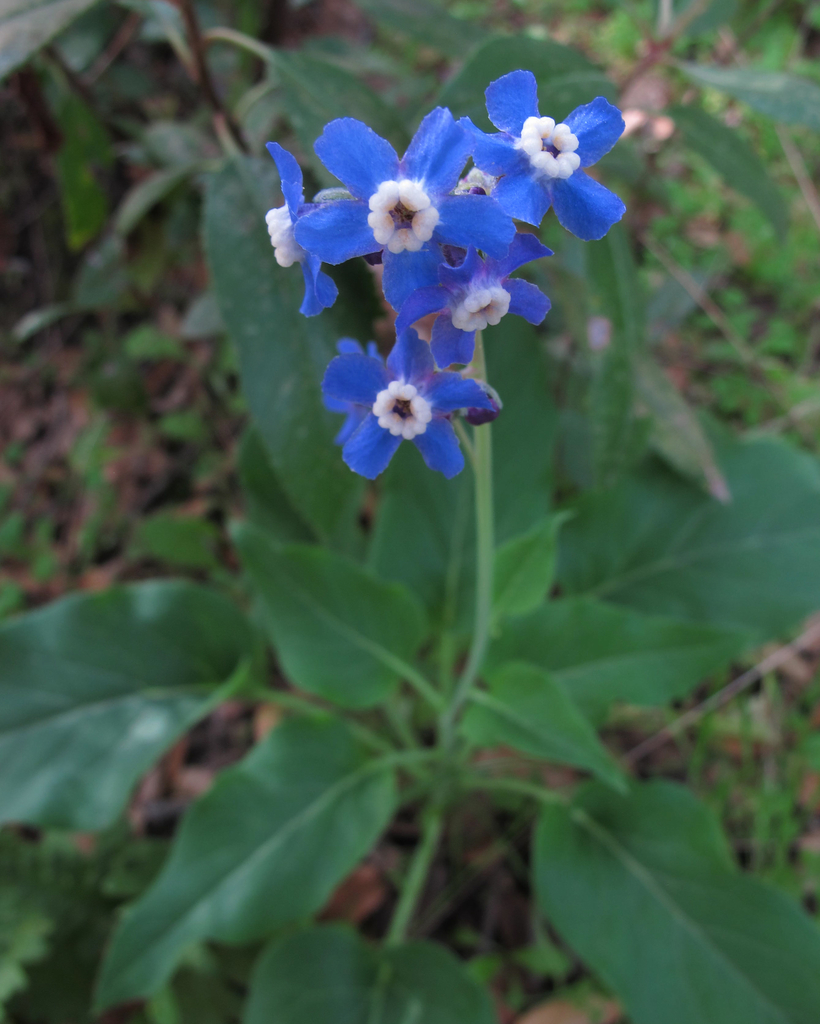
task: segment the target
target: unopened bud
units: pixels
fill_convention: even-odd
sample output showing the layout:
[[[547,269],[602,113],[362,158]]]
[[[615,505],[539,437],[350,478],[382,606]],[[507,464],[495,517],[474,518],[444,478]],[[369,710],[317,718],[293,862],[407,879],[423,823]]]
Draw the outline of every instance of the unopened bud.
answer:
[[[474,426],[479,426],[494,421],[499,415],[503,408],[503,404],[498,394],[494,388],[484,381],[480,380],[475,381],[482,389],[490,400],[492,407],[491,409],[481,408],[475,407],[465,410],[464,417],[467,422]]]

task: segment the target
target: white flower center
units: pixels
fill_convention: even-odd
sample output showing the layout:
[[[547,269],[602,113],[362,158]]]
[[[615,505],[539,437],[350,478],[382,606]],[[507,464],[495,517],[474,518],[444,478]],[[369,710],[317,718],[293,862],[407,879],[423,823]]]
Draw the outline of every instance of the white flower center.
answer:
[[[410,439],[425,432],[432,417],[432,409],[430,403],[419,394],[415,386],[401,381],[392,381],[387,388],[379,392],[372,407],[372,412],[377,418],[380,427],[389,431],[392,435]]]
[[[390,252],[419,251],[424,243],[429,241],[439,220],[439,212],[431,203],[430,198],[418,182],[405,179],[399,181],[383,181],[369,200],[368,224],[372,228],[375,240],[380,245],[386,245]]]
[[[508,312],[511,299],[510,294],[498,284],[488,287],[471,289],[452,310],[452,322],[455,327],[463,331],[483,330],[489,325],[497,325],[502,317]]]
[[[289,210],[286,205],[279,208],[271,209],[266,215],[266,222],[277,263],[283,267],[288,267],[303,260],[305,253],[304,249],[296,242]]]
[[[552,118],[531,116],[526,119],[523,125],[520,138],[515,142],[516,148],[523,149],[529,158],[531,164],[541,175],[551,178],[569,178],[580,166],[580,158],[575,151],[580,143],[569,127],[563,123],[556,124]]]

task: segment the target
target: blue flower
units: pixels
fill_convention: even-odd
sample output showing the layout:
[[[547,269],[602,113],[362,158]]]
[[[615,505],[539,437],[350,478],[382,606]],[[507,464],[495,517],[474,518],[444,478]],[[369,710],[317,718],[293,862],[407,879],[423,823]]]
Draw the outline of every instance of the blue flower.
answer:
[[[511,219],[492,198],[485,195],[451,195],[474,145],[472,133],[455,122],[449,110],[438,107],[424,118],[401,162],[392,146],[359,120],[344,117],[330,122],[314,145],[315,150],[329,171],[342,181],[354,198],[321,204],[296,224],[296,240],[304,248],[331,265],[383,250],[385,267],[384,286],[386,297],[396,309],[414,289],[419,267],[425,268],[431,260],[430,241],[467,247],[471,244],[497,258],[504,256],[516,230]]]
[[[491,83],[485,93],[488,116],[500,133],[486,136],[466,117],[460,121],[473,132],[475,139],[474,162],[481,170],[500,177],[492,195],[511,216],[537,226],[552,204],[561,225],[583,240],[599,239],[624,215],[625,207],[618,197],[581,170],[593,164],[610,150],[624,131],[624,123],[619,110],[602,97],[576,109],[561,123],[539,115],[536,79],[531,72],[518,70],[507,74]]]
[[[426,315],[438,312],[432,331],[431,349],[437,364],[442,368],[454,363],[469,363],[473,356],[476,330],[483,330],[488,324],[495,325],[508,312],[521,316],[533,324],[541,323],[550,307],[550,300],[534,285],[521,279],[510,279],[509,274],[526,263],[553,253],[532,234],[517,233],[504,259],[481,258],[473,247],[469,248],[462,264],[454,267],[444,262],[437,267],[438,283],[417,289],[401,307],[395,328],[400,332]]]
[[[494,409],[491,400],[479,384],[454,372],[436,372],[430,348],[411,328],[400,334],[385,366],[378,358],[349,350],[333,359],[326,372],[322,386],[325,397],[360,407],[364,412],[363,420],[343,445],[343,460],[355,472],[372,480],[383,472],[403,439],[412,440],[421,453],[428,467],[441,473],[449,479],[461,471],[464,460],[449,416],[458,409]]]
[[[360,405],[323,394],[323,403],[329,412],[346,414],[346,418],[342,426],[334,439],[335,444],[343,445],[361,423],[369,411],[366,406]],[[337,351],[341,354],[357,354],[364,355],[364,351],[358,341],[351,338],[342,338],[337,343]],[[374,341],[367,343],[367,357],[375,358],[383,362]]]
[[[268,143],[267,148],[279,171],[281,186],[285,201],[285,206],[267,211],[266,222],[277,262],[280,266],[287,267],[298,261],[301,265],[305,286],[305,295],[299,311],[306,316],[313,316],[333,305],[339,291],[330,277],[321,271],[321,258],[298,244],[294,236],[294,225],[313,206],[304,203],[303,180],[301,169],[294,157],[277,143]]]

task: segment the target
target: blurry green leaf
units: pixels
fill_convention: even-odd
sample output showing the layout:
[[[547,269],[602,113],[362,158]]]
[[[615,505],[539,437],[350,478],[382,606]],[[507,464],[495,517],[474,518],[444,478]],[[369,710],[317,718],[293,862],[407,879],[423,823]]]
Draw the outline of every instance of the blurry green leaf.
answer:
[[[110,823],[119,812],[137,778],[208,706],[208,692],[231,676],[251,650],[251,633],[238,607],[217,592],[182,582],[150,582],[112,589],[102,594],[70,596],[0,626],[0,762],[0,819],[83,829],[98,829]]]
[[[428,0],[354,0],[355,4],[387,30],[400,33],[425,47],[433,47],[449,57],[460,55],[487,38],[487,31],[474,22],[454,17],[439,3]]]
[[[4,0],[0,10],[0,79],[27,62],[39,49],[47,44],[76,18],[93,5],[98,0]]]
[[[219,157],[213,142],[201,127],[186,121],[155,120],[148,125],[141,137],[141,141],[151,158],[159,164],[170,169],[199,167],[209,158]],[[171,4],[162,4],[167,8],[179,19],[179,10]]]
[[[125,252],[121,237],[110,233],[100,241],[93,249],[86,253],[73,285],[73,306],[83,309],[96,309],[115,304],[127,287],[128,281],[125,265]]]
[[[191,303],[186,312],[180,330],[181,336],[186,339],[193,339],[214,337],[223,333],[225,329],[216,299],[212,292],[203,292]]]
[[[668,112],[683,135],[686,143],[713,166],[725,178],[727,184],[753,201],[770,221],[778,236],[785,235],[788,225],[788,213],[784,199],[774,183],[761,159],[737,131],[726,126],[697,106],[672,107]]]
[[[62,98],[59,105],[58,116],[63,136],[63,143],[56,155],[55,162],[65,220],[67,241],[70,248],[79,249],[98,234],[106,219],[108,211],[108,197],[94,173],[113,164],[113,153],[107,132],[87,105],[76,94],[70,93]]]
[[[256,430],[249,428],[244,435],[240,446],[237,466],[248,520],[255,526],[266,532],[274,539],[281,542],[308,542],[316,539],[309,527],[298,516],[281,487],[272,468],[268,454]]]
[[[30,903],[20,888],[9,884],[9,879],[4,879],[4,889],[0,893],[0,1022],[8,1019],[3,1010],[4,1003],[16,992],[28,985],[26,966],[43,958],[48,951],[48,936],[54,925],[47,915]]]
[[[274,162],[243,160],[230,164],[209,179],[205,211],[205,240],[220,312],[239,353],[243,387],[254,421],[268,450],[279,481],[294,507],[323,538],[336,537],[352,527],[362,483],[344,464],[332,439],[338,429],[336,418],[324,410],[319,384],[344,330],[334,329],[336,310],[324,312],[321,317],[305,318],[298,312],[304,289],[301,269],[277,267],[264,220],[266,210],[281,201]]]
[[[585,495],[578,503],[576,515],[561,532],[558,577],[567,593],[603,597],[653,614],[666,614],[751,630],[762,641],[770,638],[820,607],[820,467],[816,459],[775,438],[740,443],[721,436],[713,442],[733,500],[722,505],[660,467],[650,466],[607,493]]]
[[[113,222],[114,230],[123,236],[129,234],[152,208],[164,199],[182,182],[203,169],[203,161],[199,160],[193,162],[176,165],[166,169],[154,172],[133,186],[126,194],[116,211]]]
[[[168,863],[154,885],[121,922],[105,960],[96,1001],[98,1009],[155,992],[171,974],[183,950],[197,939],[211,938],[230,943],[245,943],[267,936],[288,923],[298,921],[320,908],[337,884],[365,854],[387,824],[395,809],[396,795],[392,770],[370,760],[340,720],[294,718],[280,725],[238,765],[221,773],[212,789],[192,806],[183,820]],[[321,973],[313,966],[313,988],[320,983]]]
[[[660,367],[647,355],[637,360],[637,390],[639,399],[646,408],[652,420],[650,444],[669,465],[704,488],[713,497],[725,503],[731,499],[726,481],[717,463],[713,447],[694,410],[677,390]]]
[[[128,357],[136,361],[170,359],[180,361],[185,359],[185,351],[177,339],[161,331],[149,323],[144,323],[130,330],[123,340],[123,348]]]
[[[436,98],[436,103],[450,108],[456,117],[467,115],[484,131],[495,131],[486,116],[484,92],[490,82],[511,71],[520,69],[531,70],[538,81],[541,113],[559,120],[580,104],[586,103],[601,95],[611,100],[615,100],[616,90],[605,74],[588,61],[579,51],[550,40],[536,40],[527,36],[504,36],[490,39],[471,55],[462,68],[443,87]]]
[[[307,154],[313,159],[313,144],[328,122],[337,117],[351,116],[363,121],[381,136],[388,139],[402,153],[409,140],[405,127],[395,108],[388,106],[374,89],[360,81],[356,76],[333,63],[298,50],[275,50],[273,65],[282,85],[286,98],[285,113]],[[319,162],[318,167],[322,174],[327,173]]]
[[[220,569],[220,564],[214,552],[219,538],[219,532],[211,521],[190,517],[181,517],[168,513],[160,512],[140,521],[135,530],[131,553],[138,556],[146,556],[179,568],[207,570]]]
[[[15,325],[12,330],[12,335],[15,340],[22,343],[40,331],[66,317],[79,311],[73,303],[54,303],[31,311],[23,316]]]
[[[491,647],[488,662],[491,669],[512,660],[523,660],[542,667],[563,684],[573,701],[595,722],[603,720],[614,702],[642,705],[660,705],[685,695],[709,674],[724,667],[746,647],[747,634],[659,616],[644,614],[587,598],[566,598],[548,603],[526,617],[507,622]]]
[[[538,941],[531,945],[516,950],[512,955],[514,962],[522,966],[532,974],[542,977],[562,977],[569,972],[571,965],[571,960],[565,953],[543,935]]]
[[[682,37],[693,36],[710,32],[731,20],[738,11],[739,0],[707,0],[700,13],[690,20],[687,25]],[[676,17],[685,16],[694,3],[700,5],[700,0],[687,0],[689,1],[675,5],[674,13]]]
[[[159,429],[166,436],[175,440],[196,443],[204,442],[209,436],[208,427],[202,415],[195,410],[190,409],[164,415],[159,422]]]
[[[552,584],[555,565],[558,530],[567,517],[567,513],[558,513],[537,524],[525,533],[510,539],[497,550],[495,559],[493,612],[498,617],[522,615],[533,610],[544,600]]]
[[[662,780],[646,784],[634,784],[628,797],[620,797],[596,783],[584,788],[571,809],[555,806],[543,809],[536,835],[533,865],[538,900],[551,923],[602,981],[623,1000],[628,1017],[637,1024],[813,1024],[820,1018],[820,932],[810,918],[784,894],[735,869],[715,816],[684,787]]]
[[[680,63],[681,70],[699,85],[714,88],[741,100],[759,112],[783,123],[804,125],[820,131],[820,85],[810,79],[783,72],[773,72],[743,68],[728,68],[687,63]]]
[[[249,574],[261,601],[263,618],[288,678],[298,686],[348,707],[369,707],[387,698],[400,679],[401,671],[394,659],[412,660],[425,636],[425,623],[422,609],[409,592],[399,585],[382,582],[347,559],[318,547],[303,545],[278,546],[256,527],[241,524],[233,533],[245,571]]]
[[[245,1024],[336,1024],[490,1024],[497,1018],[485,990],[470,978],[457,958],[442,946],[427,941],[380,948],[371,945],[347,927],[326,927],[299,932],[275,941],[263,953],[253,973]]]
[[[476,690],[471,695],[471,701],[462,723],[462,732],[475,745],[481,747],[508,745],[533,756],[586,769],[620,791],[624,790],[624,780],[621,772],[596,735],[595,731],[570,698],[561,683],[540,668],[521,662],[509,662],[490,675],[490,691]]]

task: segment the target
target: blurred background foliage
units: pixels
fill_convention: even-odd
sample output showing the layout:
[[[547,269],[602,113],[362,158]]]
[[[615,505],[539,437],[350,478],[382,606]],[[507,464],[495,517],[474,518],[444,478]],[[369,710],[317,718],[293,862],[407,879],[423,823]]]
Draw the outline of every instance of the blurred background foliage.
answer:
[[[291,539],[325,538],[342,550],[361,554],[369,511],[329,444],[332,422],[313,441],[321,484],[291,482],[290,429],[277,389],[288,359],[245,346],[245,393],[202,242],[215,265],[245,227],[229,188],[212,191],[203,229],[203,190],[238,152],[262,159],[264,142],[273,137],[299,155],[314,190],[332,183],[311,150],[324,123],[334,116],[358,116],[401,148],[430,103],[443,103],[486,127],[481,96],[487,81],[517,66],[539,77],[543,109],[559,117],[599,93],[619,103],[627,123],[626,137],[600,165],[600,175],[627,202],[627,220],[603,242],[585,248],[547,219],[542,237],[557,253],[532,271],[554,302],[538,341],[554,402],[548,409],[511,378],[505,414],[537,424],[538,442],[522,463],[513,444],[502,463],[501,540],[530,525],[524,504],[617,484],[650,450],[719,503],[733,496],[729,470],[714,446],[724,432],[784,438],[813,455],[820,444],[820,300],[818,294],[820,127],[820,4],[793,0],[628,0],[309,0],[58,2],[11,2],[0,8],[0,345],[0,616],[8,616],[70,592],[169,574],[238,590],[236,560],[225,525],[244,511]],[[150,884],[184,807],[270,727],[271,705],[229,700],[188,734],[141,784],[124,823],[97,834],[10,827],[0,833],[0,1017],[18,1024],[66,1024],[90,1020],[89,990],[116,911]],[[820,879],[820,643],[814,642],[730,705],[699,722],[685,744],[645,763],[645,772],[686,779],[720,815],[743,865],[780,886],[817,914]],[[465,912],[445,937],[493,989],[504,1022],[549,995],[557,1011],[520,1018],[531,1024],[621,1020],[618,1008],[548,932],[522,942],[521,812],[511,806],[501,835],[471,806],[454,841],[479,867],[452,890],[489,879],[490,898]],[[254,950],[198,945],[172,983],[148,1003],[105,1018],[149,1024],[220,1024],[238,1019]],[[317,378],[334,339],[344,333],[387,342],[391,325],[364,267],[333,270],[341,291],[358,297],[325,316],[311,354]],[[378,929],[385,891],[402,840],[400,820],[377,869],[359,871],[326,915]],[[625,707],[608,720],[609,735],[623,747],[666,724],[668,709]],[[378,527],[370,559],[389,578],[412,570],[391,564],[390,530],[402,529],[399,512]],[[259,162],[252,182],[261,212],[280,201],[273,167]],[[271,323],[262,347],[308,345],[295,322]],[[385,481],[384,507],[408,508],[400,475]],[[235,266],[234,273],[275,277],[261,249],[255,266]],[[270,457],[296,506],[280,501]],[[711,678],[694,696],[703,698],[732,675]],[[431,934],[445,911],[428,907]],[[232,333],[242,332],[241,311],[233,310]],[[231,290],[229,258],[219,288]],[[250,404],[259,433],[246,433]]]

